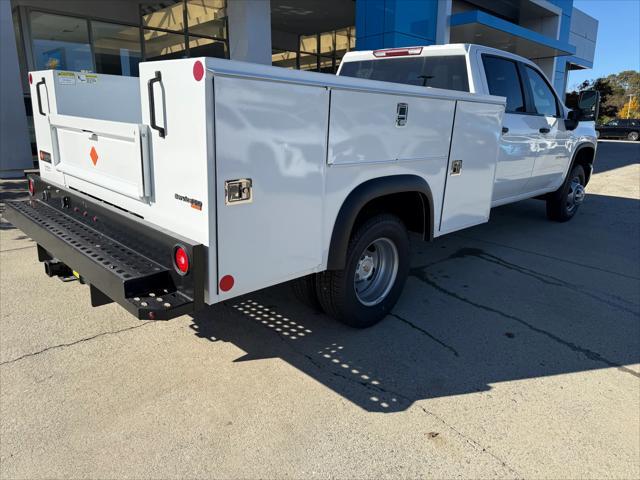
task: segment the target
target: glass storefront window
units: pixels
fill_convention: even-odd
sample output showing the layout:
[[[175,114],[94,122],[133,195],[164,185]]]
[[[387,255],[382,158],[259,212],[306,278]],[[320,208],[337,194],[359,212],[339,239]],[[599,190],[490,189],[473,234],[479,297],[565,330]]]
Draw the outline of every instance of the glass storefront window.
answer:
[[[314,54],[310,54],[301,52],[299,55],[299,69],[304,70],[317,71],[318,67],[318,56]]]
[[[108,23],[92,21],[91,24],[96,70],[99,73],[133,76],[139,76],[138,64],[141,60],[141,53],[139,29],[134,27]]]
[[[30,21],[33,55],[36,70],[52,69],[80,71],[94,71],[92,56],[89,40],[87,20],[83,19],[38,12],[31,12]]]
[[[189,34],[199,35],[221,39],[226,39],[226,29],[227,21],[226,0],[187,0],[186,7],[187,21]]]
[[[350,27],[339,30],[330,31],[309,35],[299,35],[298,40],[298,52],[274,48],[272,51],[272,64],[276,66],[329,73],[335,73],[343,56],[349,51],[355,49],[355,27]],[[299,60],[296,62],[296,55]]]
[[[165,0],[161,1],[146,1],[141,4],[142,23],[144,27],[153,27],[143,29],[145,60],[169,59],[199,56],[206,56],[224,58],[228,58],[227,31],[227,17],[226,0]],[[188,40],[185,39],[185,27]]]
[[[272,65],[281,67],[285,68],[296,69],[297,67],[297,59],[296,61],[297,54],[296,52],[276,49],[272,49]]]
[[[334,45],[334,32],[327,32],[320,34],[320,54],[331,56],[334,50],[335,50]]]
[[[297,59],[296,61],[297,54],[296,52],[276,49],[272,49],[272,65],[292,69],[297,69]]]
[[[355,31],[355,27],[351,27],[343,29],[336,31],[335,44],[336,72],[342,58],[347,52],[355,49],[355,42],[356,38]]]
[[[182,0],[166,0],[162,1],[152,1],[142,2],[140,6],[142,15],[142,26],[147,27],[168,30],[179,32],[184,31],[184,4]]]
[[[171,59],[182,58],[186,56],[185,37],[183,34],[179,34],[153,30],[144,30],[145,56],[147,60]]]
[[[317,35],[313,34],[315,35],[310,35],[300,36],[299,47],[300,52],[313,53],[315,54],[318,53],[318,42]]]
[[[334,67],[334,62],[332,57],[324,57],[322,55],[319,59],[319,67],[318,71],[324,73],[335,73],[336,69]]]
[[[202,37],[189,37],[189,56],[194,57],[207,56],[205,57],[227,58],[226,42],[216,40]]]

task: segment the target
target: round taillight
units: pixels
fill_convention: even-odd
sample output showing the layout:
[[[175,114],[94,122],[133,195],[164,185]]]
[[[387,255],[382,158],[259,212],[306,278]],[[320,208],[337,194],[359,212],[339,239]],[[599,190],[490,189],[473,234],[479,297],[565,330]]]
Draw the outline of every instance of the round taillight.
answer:
[[[193,68],[193,75],[196,81],[200,81],[203,78],[205,70],[202,62],[198,60],[194,63]]]
[[[33,196],[35,193],[35,184],[33,180],[34,179],[29,179],[28,182],[28,189],[31,196]]]
[[[180,274],[185,275],[188,273],[190,266],[189,256],[182,246],[176,246],[174,253],[174,263],[177,270]]]
[[[226,292],[232,289],[234,285],[235,281],[234,277],[230,275],[226,275],[221,278],[219,283],[220,289],[224,292]]]

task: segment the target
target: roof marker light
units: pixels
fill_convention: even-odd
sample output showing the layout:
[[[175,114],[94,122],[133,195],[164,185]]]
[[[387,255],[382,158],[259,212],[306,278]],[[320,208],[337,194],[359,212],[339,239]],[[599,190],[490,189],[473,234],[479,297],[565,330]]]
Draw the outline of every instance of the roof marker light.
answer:
[[[416,55],[420,55],[422,51],[423,47],[409,47],[405,48],[398,48],[377,50],[373,51],[373,55],[378,58],[391,57],[403,56]]]

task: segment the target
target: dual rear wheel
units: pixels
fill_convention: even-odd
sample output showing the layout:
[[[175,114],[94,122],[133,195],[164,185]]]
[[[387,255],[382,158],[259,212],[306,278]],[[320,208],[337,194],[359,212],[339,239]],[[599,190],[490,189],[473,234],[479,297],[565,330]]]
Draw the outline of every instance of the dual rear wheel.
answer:
[[[386,214],[379,214],[368,219],[356,227],[348,245],[345,267],[341,270],[330,270],[300,278],[293,282],[293,291],[300,300],[313,307],[322,310],[329,315],[352,327],[363,328],[376,324],[389,313],[397,301],[405,284],[410,265],[409,242],[407,230],[403,222],[396,215]]]

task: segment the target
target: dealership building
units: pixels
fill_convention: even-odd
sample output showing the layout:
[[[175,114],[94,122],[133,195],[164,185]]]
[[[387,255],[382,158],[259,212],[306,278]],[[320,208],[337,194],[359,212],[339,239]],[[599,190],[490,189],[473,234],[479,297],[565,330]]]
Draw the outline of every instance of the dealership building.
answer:
[[[24,169],[33,167],[33,134],[27,72],[33,70],[54,69],[137,76],[140,61],[202,56],[217,57],[334,74],[347,51],[452,43],[477,43],[512,52],[531,59],[538,64],[559,92],[564,92],[569,70],[592,68],[598,22],[573,6],[573,0],[0,0],[0,177],[21,176]]]

